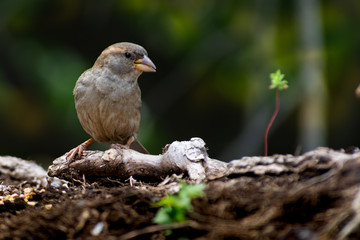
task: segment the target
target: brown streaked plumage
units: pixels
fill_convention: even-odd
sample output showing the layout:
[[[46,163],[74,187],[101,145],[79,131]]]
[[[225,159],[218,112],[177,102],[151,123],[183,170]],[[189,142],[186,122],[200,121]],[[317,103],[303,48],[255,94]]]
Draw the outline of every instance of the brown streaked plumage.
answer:
[[[141,92],[137,80],[142,72],[155,72],[156,67],[148,57],[145,49],[139,45],[131,43],[124,42],[114,44],[105,49],[97,59],[92,67],[84,72],[77,81],[74,90],[75,105],[80,123],[84,129],[92,138],[70,151],[66,156],[70,163],[74,158],[77,153],[80,156],[85,148],[94,141],[103,142],[113,142],[128,147],[135,141],[139,128],[140,122]]]

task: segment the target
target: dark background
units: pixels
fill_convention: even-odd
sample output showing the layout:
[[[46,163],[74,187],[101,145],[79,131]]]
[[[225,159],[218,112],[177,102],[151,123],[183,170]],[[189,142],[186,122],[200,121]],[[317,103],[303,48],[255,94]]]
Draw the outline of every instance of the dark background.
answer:
[[[72,90],[79,75],[92,65],[103,49],[116,42],[127,41],[137,43],[145,47],[157,68],[157,73],[144,73],[139,80],[143,96],[142,122],[139,138],[152,154],[158,154],[165,145],[175,140],[187,140],[193,137],[202,137],[207,144],[210,157],[229,160],[246,155],[263,155],[263,134],[275,105],[275,91],[267,89],[270,83],[269,74],[280,68],[289,84],[289,89],[281,92],[281,105],[280,114],[270,132],[269,153],[300,153],[322,145],[338,149],[360,144],[360,101],[355,98],[354,90],[360,82],[360,1],[271,0],[267,1],[231,1],[201,0],[193,1],[167,0],[105,1],[67,0],[57,1],[35,0],[1,0],[0,8],[0,155],[10,155],[40,161],[45,165],[87,139],[88,135],[82,130],[76,115],[73,101]],[[92,149],[104,149],[109,145],[93,145]]]

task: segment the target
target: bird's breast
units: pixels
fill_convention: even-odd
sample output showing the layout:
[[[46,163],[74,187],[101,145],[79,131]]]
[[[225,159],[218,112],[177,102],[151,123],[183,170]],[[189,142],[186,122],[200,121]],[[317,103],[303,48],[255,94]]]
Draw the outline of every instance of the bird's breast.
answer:
[[[89,86],[79,83],[74,91],[76,108],[80,122],[83,127],[96,141],[103,142],[115,142],[124,144],[129,136],[136,136],[139,129],[140,121],[141,93],[136,80],[130,85],[129,82],[119,81],[115,78],[106,79],[104,78],[96,78]]]

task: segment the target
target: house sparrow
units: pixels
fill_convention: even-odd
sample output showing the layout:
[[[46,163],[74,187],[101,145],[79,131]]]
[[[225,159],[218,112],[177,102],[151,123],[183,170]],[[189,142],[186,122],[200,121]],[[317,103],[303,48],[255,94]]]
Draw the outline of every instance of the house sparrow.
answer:
[[[73,160],[76,154],[81,155],[88,145],[95,141],[102,142],[111,142],[118,143],[123,148],[129,148],[132,143],[146,151],[136,139],[140,123],[141,93],[137,80],[142,72],[155,72],[156,68],[154,64],[150,59],[146,51],[142,46],[136,44],[125,42],[112,44],[102,52],[95,62],[92,68],[88,69],[81,75],[77,81],[73,93],[78,117],[83,129],[93,138],[91,138],[69,152],[66,157],[69,162]]]

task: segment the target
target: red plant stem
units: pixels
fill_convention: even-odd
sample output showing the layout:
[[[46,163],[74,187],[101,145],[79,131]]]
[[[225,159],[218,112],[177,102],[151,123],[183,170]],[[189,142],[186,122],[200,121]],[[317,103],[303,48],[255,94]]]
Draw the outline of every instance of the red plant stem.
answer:
[[[264,139],[264,156],[267,156],[268,154],[268,134],[269,130],[273,123],[279,111],[280,107],[280,100],[279,89],[277,89],[276,92],[276,107],[274,112],[269,122],[265,132]]]

